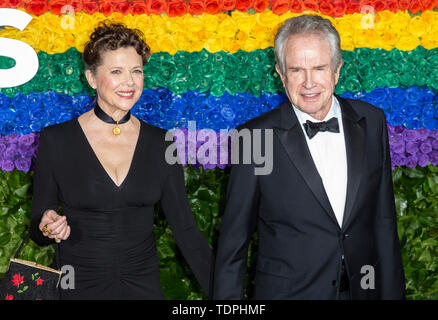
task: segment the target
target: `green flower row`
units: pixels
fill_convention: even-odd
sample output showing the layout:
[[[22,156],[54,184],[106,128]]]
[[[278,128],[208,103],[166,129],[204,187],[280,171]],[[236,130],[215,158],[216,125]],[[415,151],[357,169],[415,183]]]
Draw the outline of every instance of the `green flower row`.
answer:
[[[272,48],[248,52],[244,51],[233,53],[222,52],[212,53],[205,50],[193,52],[180,51],[173,55],[163,52],[153,54],[144,68],[145,75],[144,88],[166,87],[175,94],[180,94],[189,90],[208,91],[215,96],[220,96],[227,92],[231,94],[247,92],[259,97],[261,93],[275,93],[284,91],[280,79],[275,69],[275,56]],[[427,86],[432,89],[438,89],[438,48],[428,50],[420,46],[411,51],[359,48],[352,51],[343,51],[344,64],[335,93],[370,91],[377,87],[398,87]],[[18,92],[23,93],[53,91],[72,95],[80,93],[92,93],[84,76],[84,65],[80,53],[74,47],[63,53],[49,55],[41,50],[38,54],[40,65],[36,76],[30,81],[18,87],[0,89],[7,96],[12,97]],[[11,58],[0,57],[0,69],[12,68],[15,62]]]

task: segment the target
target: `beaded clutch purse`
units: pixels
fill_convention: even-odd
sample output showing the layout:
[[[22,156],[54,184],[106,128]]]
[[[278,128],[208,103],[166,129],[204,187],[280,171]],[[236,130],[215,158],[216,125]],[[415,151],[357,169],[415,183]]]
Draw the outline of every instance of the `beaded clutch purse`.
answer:
[[[61,277],[62,272],[58,270],[38,264],[34,262],[20,259],[17,258],[23,246],[29,237],[29,233],[23,241],[14,256],[10,261],[8,270],[3,278],[0,282],[0,300],[55,300],[59,299],[59,294],[58,287]]]

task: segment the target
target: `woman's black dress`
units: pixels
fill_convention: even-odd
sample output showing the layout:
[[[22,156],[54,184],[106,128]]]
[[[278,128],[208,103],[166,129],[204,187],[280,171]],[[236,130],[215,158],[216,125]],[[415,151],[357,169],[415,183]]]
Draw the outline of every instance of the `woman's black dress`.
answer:
[[[120,186],[116,185],[100,163],[86,137],[77,119],[45,128],[41,132],[39,149],[34,178],[34,198],[31,225],[31,237],[38,245],[47,245],[55,242],[51,239],[44,237],[38,228],[42,215],[46,209],[56,210],[60,204],[71,228],[70,237],[59,245],[59,265],[71,265],[74,269],[74,289],[60,290],[62,299],[163,299],[159,277],[159,266],[153,229],[154,204],[160,201],[176,241],[185,258],[206,294],[208,295],[212,262],[212,252],[206,240],[198,228],[190,209],[185,190],[183,171],[181,165],[168,165],[165,160],[165,151],[170,142],[165,141],[165,130],[141,122],[139,137],[128,174]]]

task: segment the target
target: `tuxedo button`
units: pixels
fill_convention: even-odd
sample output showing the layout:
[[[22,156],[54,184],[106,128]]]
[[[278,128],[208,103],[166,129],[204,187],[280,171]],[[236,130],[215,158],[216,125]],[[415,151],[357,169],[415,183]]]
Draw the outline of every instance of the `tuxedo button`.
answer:
[[[349,234],[347,233],[345,235],[344,233],[342,237],[344,240],[349,237]]]

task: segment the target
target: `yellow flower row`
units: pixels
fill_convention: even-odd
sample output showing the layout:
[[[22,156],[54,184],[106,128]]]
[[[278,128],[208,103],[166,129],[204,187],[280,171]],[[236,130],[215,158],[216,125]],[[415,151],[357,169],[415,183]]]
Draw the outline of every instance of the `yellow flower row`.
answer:
[[[71,47],[75,47],[82,52],[89,35],[98,23],[106,19],[125,23],[127,26],[141,29],[145,34],[147,41],[153,53],[162,51],[173,54],[180,50],[191,52],[200,50],[204,48],[211,52],[224,51],[233,53],[239,50],[251,51],[257,49],[262,49],[273,46],[274,37],[279,25],[285,20],[298,14],[290,13],[279,16],[274,14],[270,11],[256,14],[251,14],[235,11],[230,15],[226,14],[191,16],[173,17],[154,15],[123,15],[119,13],[114,13],[107,18],[99,13],[91,15],[79,13],[73,16],[59,16],[47,13],[33,19],[23,32],[8,26],[0,31],[0,37],[4,37],[16,39],[26,42],[37,51],[42,50],[48,53],[56,53],[63,52]],[[332,21],[341,35],[342,50],[352,50],[359,47],[411,50],[420,45],[428,49],[438,47],[438,12],[432,11],[426,11],[419,15],[411,17],[408,12],[397,12],[384,11],[376,13],[374,16],[362,14],[346,15],[340,18],[325,17]]]

